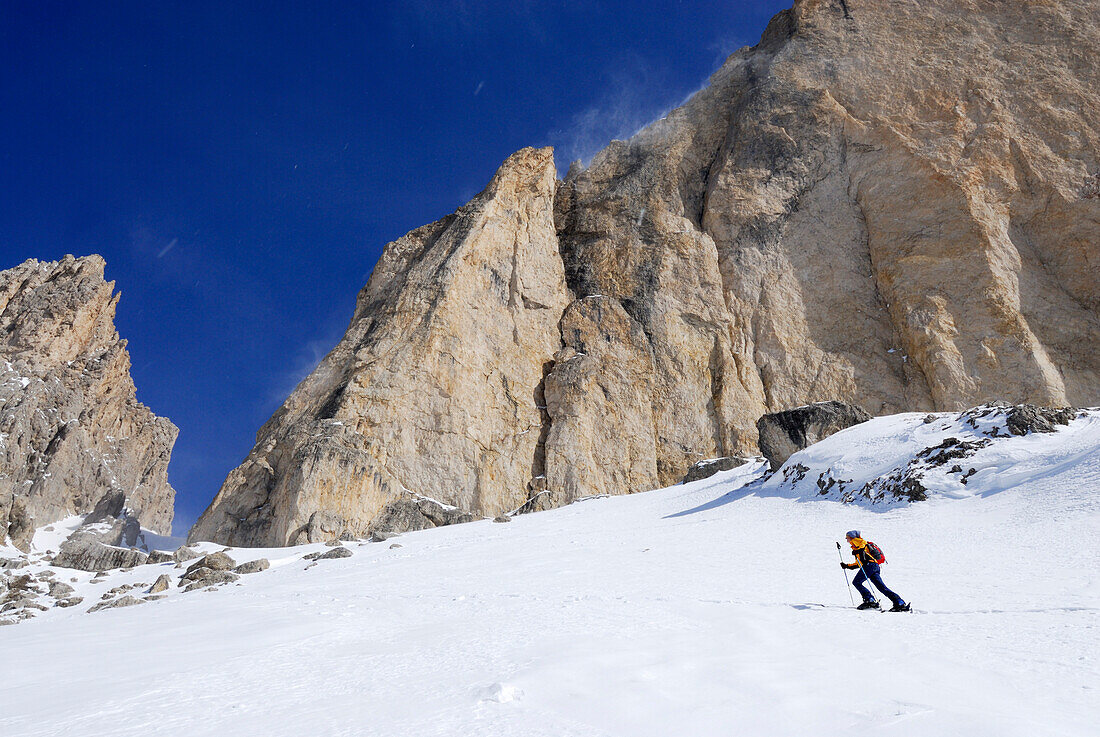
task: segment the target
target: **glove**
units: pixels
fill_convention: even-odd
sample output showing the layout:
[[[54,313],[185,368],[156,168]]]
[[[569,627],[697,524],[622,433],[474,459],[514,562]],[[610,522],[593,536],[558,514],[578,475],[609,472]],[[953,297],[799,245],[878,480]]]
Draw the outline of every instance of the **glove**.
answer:
[[[849,567],[848,565],[842,562],[840,562],[840,565],[842,569],[848,569]]]

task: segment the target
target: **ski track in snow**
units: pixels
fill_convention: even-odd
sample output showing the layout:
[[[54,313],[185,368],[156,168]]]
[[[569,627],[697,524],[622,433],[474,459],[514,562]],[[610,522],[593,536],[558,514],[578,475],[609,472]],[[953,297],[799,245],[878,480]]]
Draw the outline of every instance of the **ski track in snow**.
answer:
[[[0,736],[180,735],[577,736],[841,735],[1096,736],[1100,708],[1097,634],[1100,629],[1100,438],[1074,440],[1049,468],[1004,466],[981,481],[974,496],[883,508],[783,496],[765,483],[742,488],[760,468],[735,469],[699,482],[627,497],[599,498],[498,524],[487,521],[403,535],[385,543],[350,545],[353,558],[323,561],[309,571],[300,555],[323,546],[231,552],[238,561],[266,555],[274,568],[213,592],[176,593],[162,601],[87,615],[77,608],[52,611],[22,625],[0,628]],[[851,610],[835,544],[853,527],[885,549],[884,580],[918,610],[911,615]],[[74,583],[90,603],[107,587],[175,571],[169,563],[112,575],[109,584]],[[852,434],[853,455],[873,456],[874,438]],[[997,488],[996,473],[1020,482],[1011,488]]]

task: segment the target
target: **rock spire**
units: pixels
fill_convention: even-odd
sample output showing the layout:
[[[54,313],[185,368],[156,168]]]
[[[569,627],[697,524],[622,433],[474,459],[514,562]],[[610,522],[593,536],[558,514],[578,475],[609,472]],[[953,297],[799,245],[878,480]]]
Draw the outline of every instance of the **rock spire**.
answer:
[[[74,514],[85,514],[100,510],[104,516],[132,518],[150,530],[170,534],[175,493],[167,481],[167,466],[178,429],[137,401],[125,341],[120,338],[113,324],[118,297],[113,282],[104,281],[104,260],[96,255],[81,258],[67,256],[59,262],[28,261],[0,273],[0,536],[5,535],[18,547],[26,551],[35,528]]]

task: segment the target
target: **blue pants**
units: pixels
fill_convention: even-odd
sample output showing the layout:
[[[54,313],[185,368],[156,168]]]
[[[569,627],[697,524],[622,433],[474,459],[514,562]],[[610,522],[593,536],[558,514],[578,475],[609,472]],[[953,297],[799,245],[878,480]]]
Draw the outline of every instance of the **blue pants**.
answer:
[[[875,563],[864,564],[853,580],[853,584],[860,593],[865,601],[874,601],[874,596],[863,584],[868,580],[896,606],[904,605],[904,601],[895,593],[886,587],[881,578],[879,564]]]

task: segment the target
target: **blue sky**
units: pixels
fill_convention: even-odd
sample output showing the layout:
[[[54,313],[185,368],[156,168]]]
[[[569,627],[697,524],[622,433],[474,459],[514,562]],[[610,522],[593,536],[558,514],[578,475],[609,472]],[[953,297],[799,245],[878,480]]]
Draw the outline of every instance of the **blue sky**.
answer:
[[[257,429],[342,334],[360,289],[386,242],[452,211],[481,190],[504,157],[526,145],[555,145],[562,170],[572,158],[590,156],[612,138],[628,135],[699,88],[730,52],[757,41],[769,18],[791,2],[563,2],[444,0],[437,2],[284,3],[6,0],[0,11],[0,270],[26,260],[101,253],[122,297],[116,323],[129,344],[139,399],[181,427],[168,475],[177,492],[176,532],[184,532],[213,497],[228,471],[248,455]]]

